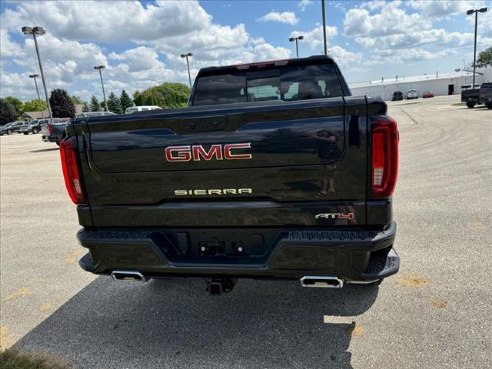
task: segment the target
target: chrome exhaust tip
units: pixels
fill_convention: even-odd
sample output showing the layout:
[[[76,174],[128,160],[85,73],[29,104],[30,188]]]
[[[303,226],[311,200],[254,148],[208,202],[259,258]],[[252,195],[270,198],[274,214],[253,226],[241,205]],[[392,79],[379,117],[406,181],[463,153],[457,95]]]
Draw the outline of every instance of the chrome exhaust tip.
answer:
[[[305,276],[300,279],[301,287],[322,288],[335,288],[339,289],[343,287],[344,283],[342,279],[336,277],[326,276]]]
[[[137,271],[118,270],[114,270],[111,274],[111,275],[114,280],[123,281],[135,281],[146,282],[147,278],[141,273]]]

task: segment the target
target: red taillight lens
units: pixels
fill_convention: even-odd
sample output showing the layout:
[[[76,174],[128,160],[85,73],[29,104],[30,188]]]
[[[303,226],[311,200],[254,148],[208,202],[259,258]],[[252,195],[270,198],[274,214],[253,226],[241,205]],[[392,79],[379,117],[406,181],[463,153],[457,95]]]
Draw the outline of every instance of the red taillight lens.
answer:
[[[398,168],[398,147],[399,135],[396,121],[390,118],[385,117],[378,120],[371,124],[372,140],[372,166],[371,187],[372,197],[377,198],[381,198],[390,197],[394,190],[396,184]]]
[[[62,167],[66,187],[71,200],[76,204],[85,204],[85,197],[82,189],[82,185],[77,160],[76,140],[75,137],[70,137],[60,142],[60,151]]]
[[[53,133],[53,126],[52,124],[48,124],[47,127],[49,134],[52,135]]]

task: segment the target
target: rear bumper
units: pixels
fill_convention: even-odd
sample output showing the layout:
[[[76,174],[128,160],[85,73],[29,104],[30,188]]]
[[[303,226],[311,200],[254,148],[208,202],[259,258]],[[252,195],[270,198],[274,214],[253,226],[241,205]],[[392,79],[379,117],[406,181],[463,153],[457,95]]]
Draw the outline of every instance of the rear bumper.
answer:
[[[163,230],[80,230],[77,235],[80,244],[91,251],[79,261],[80,266],[87,271],[98,274],[109,274],[115,270],[130,270],[137,271],[150,278],[171,276],[194,277],[214,277],[300,279],[304,276],[335,276],[349,283],[360,283],[378,280],[397,273],[400,259],[393,248],[397,224],[393,222],[386,231],[370,231],[359,229],[308,229],[289,230],[281,229],[257,230],[264,233],[265,247],[255,249],[258,245],[249,246],[247,241],[240,246],[250,253],[224,254],[219,256],[201,255],[191,242],[186,246],[187,241],[182,241],[184,232]]]

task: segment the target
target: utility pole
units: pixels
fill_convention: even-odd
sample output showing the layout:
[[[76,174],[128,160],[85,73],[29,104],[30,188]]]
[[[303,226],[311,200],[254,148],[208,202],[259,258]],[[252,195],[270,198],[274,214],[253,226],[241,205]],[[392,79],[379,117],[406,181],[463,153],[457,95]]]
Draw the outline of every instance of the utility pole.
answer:
[[[25,26],[21,28],[22,32],[26,35],[33,35],[34,42],[38,60],[42,80],[45,94],[45,97],[48,108],[49,117],[51,122],[53,122],[52,112],[51,109],[47,90],[42,63],[38,46],[37,42],[36,35],[43,35],[46,33],[43,27],[38,26],[32,27]]]
[[[105,107],[106,111],[109,111],[108,108],[105,92],[102,76],[102,74],[101,70],[105,68],[104,64],[99,66],[94,66],[94,70],[95,69],[99,71],[101,83],[103,95]]]
[[[468,10],[466,14],[468,15],[475,14],[475,22],[474,43],[474,47],[473,68],[473,78],[472,89],[476,88],[475,87],[475,83],[476,63],[476,54],[477,34],[477,28],[478,14],[479,12],[483,13],[488,11],[486,7],[478,9],[472,9]]]
[[[39,74],[31,74],[33,75],[29,75],[29,77],[34,79],[36,90],[39,102],[41,100],[37,83],[36,78],[39,77]],[[43,120],[44,118],[44,109],[41,109],[41,113]]]
[[[325,56],[326,54],[327,56],[327,45],[326,28],[325,9],[325,0],[322,0],[322,14],[323,32],[324,51]]]
[[[294,37],[290,37],[289,40],[291,42],[295,41],[296,49],[296,57],[299,58],[298,47],[298,40],[303,40],[304,38],[304,36],[302,35],[301,35]]]
[[[189,52],[185,54],[181,54],[181,58],[186,58],[187,68],[189,80],[189,85],[191,89],[192,87],[190,71],[189,62],[189,57],[193,56],[194,55],[190,52]]]

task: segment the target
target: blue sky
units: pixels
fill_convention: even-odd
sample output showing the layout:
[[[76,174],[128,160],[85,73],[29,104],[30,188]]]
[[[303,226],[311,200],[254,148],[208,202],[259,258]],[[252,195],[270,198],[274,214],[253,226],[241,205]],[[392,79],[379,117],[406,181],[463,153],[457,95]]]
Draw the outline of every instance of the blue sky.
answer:
[[[322,33],[321,2],[316,0],[266,1],[255,0],[247,1],[76,1],[14,1],[2,2],[0,25],[1,77],[0,96],[12,95],[27,100],[35,98],[34,82],[28,78],[28,74],[39,72],[32,39],[21,34],[20,27],[39,25],[46,29],[47,34],[38,38],[45,69],[48,89],[64,88],[88,101],[92,93],[101,99],[100,82],[93,66],[103,64],[107,66],[103,73],[107,90],[119,94],[123,88],[130,93],[164,82],[187,82],[186,64],[180,57],[181,53],[194,52],[190,62],[192,78],[201,67],[271,59],[295,57],[295,45],[287,40],[290,36],[303,35],[305,39],[299,42],[299,56],[319,54],[323,52]],[[467,9],[488,6],[489,12],[479,14],[478,52],[492,45],[492,1],[415,1],[326,1],[328,51],[339,64],[349,83],[401,76],[450,71],[471,64],[473,56],[474,17],[465,15]]]

